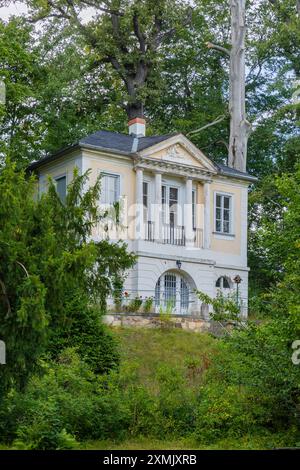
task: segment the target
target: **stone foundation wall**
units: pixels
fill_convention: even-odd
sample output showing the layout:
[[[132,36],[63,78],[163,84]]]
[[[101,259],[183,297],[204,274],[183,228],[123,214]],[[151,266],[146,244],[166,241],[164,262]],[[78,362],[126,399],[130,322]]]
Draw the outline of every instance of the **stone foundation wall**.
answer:
[[[208,332],[216,336],[221,336],[225,334],[233,328],[233,323],[228,323],[226,324],[214,321],[205,320],[198,317],[188,316],[172,316],[169,321],[168,324],[160,319],[158,315],[150,314],[152,315],[140,314],[124,314],[112,313],[104,316],[104,323],[112,327],[131,327],[154,328],[170,327],[174,328],[178,328],[195,332]]]

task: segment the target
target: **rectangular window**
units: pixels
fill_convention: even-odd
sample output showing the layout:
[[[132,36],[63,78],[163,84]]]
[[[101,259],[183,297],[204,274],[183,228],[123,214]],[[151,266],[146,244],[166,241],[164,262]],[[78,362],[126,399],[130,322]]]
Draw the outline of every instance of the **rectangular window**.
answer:
[[[166,186],[162,186],[162,217],[163,223],[166,223],[166,196],[167,190]]]
[[[178,198],[179,192],[178,188],[169,186],[162,185],[162,208],[163,222],[175,226],[178,222]]]
[[[192,223],[193,229],[196,229],[196,190],[192,190]]]
[[[66,193],[67,189],[66,182],[66,176],[63,176],[55,179],[56,185],[56,190],[59,197],[61,201],[62,202],[64,203],[66,199]]]
[[[148,214],[149,190],[149,185],[147,182],[143,182],[143,206],[144,222],[147,222],[148,220]]]
[[[223,233],[231,233],[232,203],[232,197],[227,195],[218,194],[216,195],[215,222],[215,228],[216,232]]]
[[[101,183],[101,203],[104,204],[108,205],[112,205],[119,200],[120,186],[120,177],[117,175],[106,174],[102,174]]]
[[[173,187],[169,187],[169,211],[170,225],[177,225],[177,221],[178,201],[178,188]]]

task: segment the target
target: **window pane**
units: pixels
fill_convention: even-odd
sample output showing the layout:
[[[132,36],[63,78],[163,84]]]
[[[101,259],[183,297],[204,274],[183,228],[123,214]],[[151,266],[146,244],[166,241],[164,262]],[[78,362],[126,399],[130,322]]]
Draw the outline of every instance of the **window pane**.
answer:
[[[166,222],[166,206],[165,208],[166,202],[166,186],[162,186],[162,221],[165,222]]]
[[[65,202],[66,198],[66,176],[59,178],[56,179],[56,187],[57,193],[59,197],[62,202]]]
[[[147,221],[148,219],[148,184],[147,182],[143,182],[143,207],[144,221]]]
[[[230,197],[224,196],[224,208],[229,209],[230,207]]]
[[[217,207],[221,207],[221,197],[222,196],[218,195],[216,197],[216,205]]]
[[[220,220],[216,220],[216,230],[217,232],[221,232],[221,221]]]
[[[180,307],[185,310],[188,310],[189,306],[189,289],[184,279],[182,277],[180,280]]]
[[[230,219],[230,211],[226,209],[224,209],[224,214],[223,212],[224,217],[224,221],[229,221]]]
[[[226,289],[230,288],[230,285],[228,279],[225,277],[223,277],[223,288],[227,288]]]
[[[222,209],[218,208],[216,210],[216,219],[221,220],[221,210]]]
[[[178,206],[177,208],[178,200],[178,190],[179,189],[170,187],[169,190],[169,198],[170,218],[170,224],[175,225],[177,224],[177,212]]]
[[[147,182],[143,182],[143,196],[145,199],[146,200],[148,196],[148,184]]]
[[[171,225],[175,225],[176,215],[174,212],[170,212],[170,223]]]
[[[171,304],[174,308],[176,301],[176,276],[172,274],[166,274],[165,277],[164,281],[165,293],[165,302]]]
[[[223,230],[225,233],[229,233],[229,222],[225,221],[224,220],[223,226]]]
[[[217,279],[219,280],[216,281],[216,287],[221,287],[221,282],[222,278],[221,277]]]
[[[161,297],[160,280],[161,279],[159,279],[156,284],[155,289],[155,306],[159,306],[160,305]]]
[[[179,189],[170,187],[170,194],[169,198],[170,200],[170,204],[171,206],[171,202],[177,204],[178,200],[178,190]]]
[[[162,186],[162,204],[165,204],[166,202],[166,186]]]
[[[192,192],[192,224],[194,230],[196,227],[196,192],[194,189]]]
[[[111,205],[115,203],[118,199],[119,189],[119,178],[118,176],[110,175],[103,175],[101,180],[102,184],[101,195],[101,203],[105,204],[109,204]]]

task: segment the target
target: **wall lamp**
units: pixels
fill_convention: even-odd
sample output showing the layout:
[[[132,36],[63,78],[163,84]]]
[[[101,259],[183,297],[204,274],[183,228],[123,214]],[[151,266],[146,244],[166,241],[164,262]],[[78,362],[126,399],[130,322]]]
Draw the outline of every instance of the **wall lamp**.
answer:
[[[177,268],[180,269],[181,269],[182,263],[180,260],[177,260],[176,263]]]

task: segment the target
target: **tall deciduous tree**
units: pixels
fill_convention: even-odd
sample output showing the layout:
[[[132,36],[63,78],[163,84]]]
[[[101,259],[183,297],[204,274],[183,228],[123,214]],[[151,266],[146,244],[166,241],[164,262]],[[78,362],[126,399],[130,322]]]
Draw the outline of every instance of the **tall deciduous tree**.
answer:
[[[229,105],[230,119],[230,134],[228,158],[228,165],[240,171],[246,171],[247,151],[247,144],[251,126],[246,117],[245,98],[245,35],[246,29],[245,18],[246,0],[231,0],[230,4],[231,8],[231,39],[230,62],[230,101]]]
[[[228,165],[240,171],[246,171],[247,151],[247,144],[251,126],[246,117],[245,96],[245,37],[246,29],[245,18],[246,0],[230,0],[231,20],[231,49],[208,42],[208,47],[229,55],[230,59],[229,74],[229,103],[230,125],[230,134],[228,150]]]
[[[142,117],[144,113],[144,103],[151,93],[151,82],[155,74],[159,73],[159,66],[161,46],[169,41],[180,27],[190,19],[190,9],[187,2],[183,0],[163,0],[158,2],[154,0],[85,0],[81,2],[70,0],[33,1],[29,0],[27,3],[31,9],[32,21],[37,21],[51,18],[60,20],[74,28],[81,36],[85,44],[86,50],[93,59],[95,68],[104,63],[109,64],[124,84],[126,92],[121,103],[130,119],[137,116]],[[94,20],[84,23],[81,16],[84,10],[92,7],[95,11]]]

